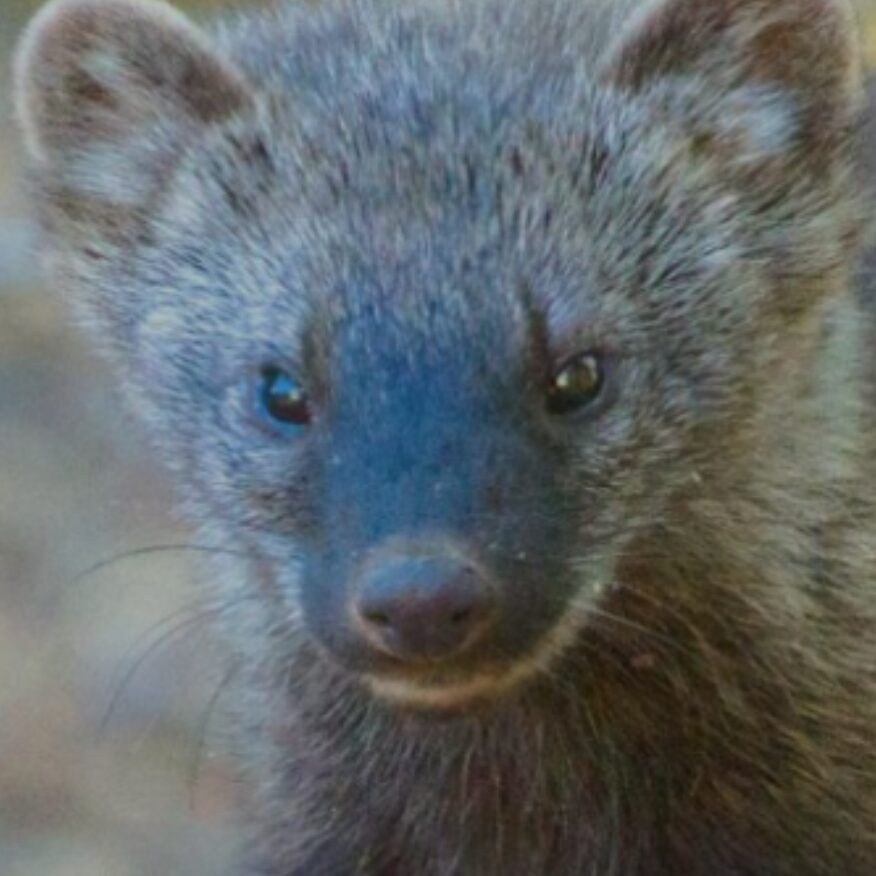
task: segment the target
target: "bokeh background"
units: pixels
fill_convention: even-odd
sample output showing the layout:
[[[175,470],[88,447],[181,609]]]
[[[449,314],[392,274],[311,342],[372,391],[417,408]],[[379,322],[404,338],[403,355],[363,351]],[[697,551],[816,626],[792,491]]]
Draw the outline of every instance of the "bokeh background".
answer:
[[[222,672],[202,625],[187,625],[195,598],[190,557],[184,550],[137,551],[191,542],[184,526],[170,516],[170,492],[164,475],[152,460],[137,425],[121,414],[107,372],[68,325],[60,299],[41,280],[32,252],[33,237],[20,180],[21,154],[11,117],[9,61],[14,42],[39,0],[0,0],[0,876],[223,876],[230,873],[235,841],[233,772],[221,754],[221,697],[214,703]],[[876,0],[858,0],[866,58],[876,65]],[[201,18],[221,3],[180,3]]]
[[[233,872],[234,830],[231,771],[219,755],[222,700],[211,702],[222,675],[205,628],[192,621],[192,560],[184,550],[130,555],[94,570],[98,563],[139,548],[190,543],[191,535],[169,515],[170,497],[165,475],[152,459],[135,422],[121,414],[111,380],[67,322],[63,303],[42,281],[33,254],[33,239],[20,172],[23,157],[12,120],[9,69],[15,40],[41,0],[0,0],[0,876],[224,876]],[[204,17],[220,3],[182,4]]]

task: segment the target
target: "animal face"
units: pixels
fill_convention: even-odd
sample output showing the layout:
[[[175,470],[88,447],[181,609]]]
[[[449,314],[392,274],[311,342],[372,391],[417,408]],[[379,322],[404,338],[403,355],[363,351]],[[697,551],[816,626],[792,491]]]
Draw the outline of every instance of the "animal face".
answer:
[[[287,70],[279,54],[258,68],[231,44],[215,46],[167,7],[117,0],[64,0],[39,18],[19,57],[19,108],[37,165],[47,237],[86,318],[104,342],[184,485],[187,503],[210,535],[245,558],[238,585],[258,607],[259,638],[274,656],[316,643],[321,655],[389,697],[420,704],[457,703],[506,689],[542,668],[585,629],[616,582],[618,561],[640,535],[659,526],[687,484],[720,465],[721,438],[737,434],[755,419],[765,383],[781,379],[780,361],[793,325],[829,291],[854,225],[853,199],[843,189],[845,139],[854,91],[845,20],[834,3],[738,4],[667,2],[630,23],[612,50],[590,54],[560,27],[516,46],[475,47],[465,10],[339,8],[302,28],[300,65]],[[766,36],[776,27],[803,49],[837,48],[832,64],[796,69],[771,61]],[[530,13],[501,19],[509,39]],[[320,40],[334,44],[335,61],[314,50]],[[830,116],[820,102],[826,89],[833,95]],[[809,5],[824,13],[812,28]],[[694,15],[700,28],[679,30]]]

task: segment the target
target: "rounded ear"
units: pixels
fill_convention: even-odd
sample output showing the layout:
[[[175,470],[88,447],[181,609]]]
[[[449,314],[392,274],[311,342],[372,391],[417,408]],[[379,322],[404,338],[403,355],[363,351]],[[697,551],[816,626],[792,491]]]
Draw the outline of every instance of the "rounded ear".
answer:
[[[730,98],[750,115],[750,134],[756,140],[768,127],[770,143],[796,144],[817,149],[836,143],[846,130],[861,97],[861,74],[852,12],[846,0],[653,0],[642,5],[606,56],[601,78],[620,87],[637,91],[657,86],[685,85],[713,106],[715,116],[721,115],[721,101]],[[725,115],[733,112],[734,104],[727,105]],[[745,113],[739,116],[740,125],[745,125]]]
[[[53,0],[34,18],[19,44],[14,65],[14,94],[17,116],[38,175],[38,185],[52,193],[47,208],[60,219],[71,219],[80,224],[112,212],[116,225],[122,211],[141,210],[154,197],[180,153],[181,144],[204,128],[247,110],[253,103],[253,92],[241,71],[211,46],[208,38],[171,7],[157,0]]]

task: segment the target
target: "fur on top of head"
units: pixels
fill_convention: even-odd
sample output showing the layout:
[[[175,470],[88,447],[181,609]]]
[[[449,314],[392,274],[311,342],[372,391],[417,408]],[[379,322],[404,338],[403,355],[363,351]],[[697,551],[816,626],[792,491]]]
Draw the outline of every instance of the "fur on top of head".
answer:
[[[51,0],[33,20],[20,43],[15,60],[14,106],[30,152],[43,173],[58,173],[66,200],[77,199],[85,210],[119,198],[131,207],[131,188],[147,201],[171,177],[175,155],[203,129],[252,110],[261,90],[228,52],[163,0]],[[694,111],[700,142],[712,137],[742,149],[785,152],[790,144],[806,139],[808,153],[828,149],[846,128],[860,92],[860,68],[848,2],[841,0],[655,0],[635,5],[619,0],[623,27],[598,60],[580,58],[606,85],[629,91],[684,93],[685,88],[710,91],[712,107],[700,106]],[[392,4],[358,4],[376,21],[393,17]],[[543,20],[523,12],[520,27],[549,24],[550,11]],[[451,5],[444,15],[465,18],[465,9]],[[569,6],[566,0],[548,0],[546,8]],[[576,34],[567,37],[574,50]],[[472,3],[474,10],[490,4]]]

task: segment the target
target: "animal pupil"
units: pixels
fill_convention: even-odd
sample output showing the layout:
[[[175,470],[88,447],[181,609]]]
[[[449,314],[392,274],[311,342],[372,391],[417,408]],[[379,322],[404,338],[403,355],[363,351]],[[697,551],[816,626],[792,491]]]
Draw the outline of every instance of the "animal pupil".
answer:
[[[269,366],[261,370],[259,400],[260,406],[272,420],[285,425],[298,426],[306,426],[311,421],[311,409],[307,394],[286,372],[273,366]]]
[[[603,363],[595,353],[585,352],[568,359],[553,376],[548,389],[547,406],[551,414],[560,415],[572,413],[593,403],[601,393],[605,379]]]

